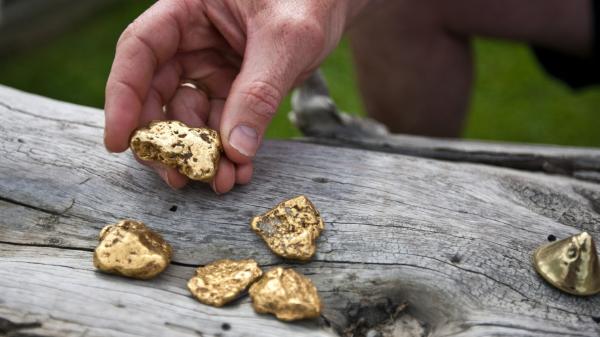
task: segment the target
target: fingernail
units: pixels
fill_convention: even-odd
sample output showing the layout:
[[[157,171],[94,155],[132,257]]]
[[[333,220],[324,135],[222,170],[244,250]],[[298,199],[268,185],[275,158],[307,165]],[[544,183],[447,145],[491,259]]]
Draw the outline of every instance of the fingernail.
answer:
[[[214,179],[211,183],[211,187],[216,195],[220,195],[220,194],[217,189],[216,186],[215,180]]]
[[[103,142],[105,147],[109,153],[113,153],[113,151],[112,151],[108,148],[107,135],[106,130],[104,130],[103,135]]]
[[[229,141],[231,146],[243,155],[249,157],[253,157],[256,153],[259,145],[258,134],[255,129],[245,125],[237,125],[231,132],[229,136]]]
[[[170,182],[169,177],[168,171],[164,169],[161,168],[157,170],[159,174],[167,184],[169,187],[173,188]]]

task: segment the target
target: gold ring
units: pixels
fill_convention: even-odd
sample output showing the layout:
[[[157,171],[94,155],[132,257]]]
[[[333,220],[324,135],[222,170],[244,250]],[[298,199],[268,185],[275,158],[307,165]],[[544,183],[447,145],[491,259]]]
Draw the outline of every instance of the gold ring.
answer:
[[[190,79],[185,79],[180,82],[179,86],[180,88],[184,88],[185,87],[204,92],[208,97],[209,95],[209,90],[207,86],[198,81]]]

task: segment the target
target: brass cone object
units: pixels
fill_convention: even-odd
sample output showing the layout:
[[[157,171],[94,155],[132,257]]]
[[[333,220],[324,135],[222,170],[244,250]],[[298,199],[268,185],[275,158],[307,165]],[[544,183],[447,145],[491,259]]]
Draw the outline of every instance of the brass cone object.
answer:
[[[589,295],[593,295],[600,292],[600,266],[594,241],[591,235],[584,231],[583,233],[539,247],[535,252],[533,256],[534,265],[537,272],[548,282],[559,289],[571,294],[583,296]]]

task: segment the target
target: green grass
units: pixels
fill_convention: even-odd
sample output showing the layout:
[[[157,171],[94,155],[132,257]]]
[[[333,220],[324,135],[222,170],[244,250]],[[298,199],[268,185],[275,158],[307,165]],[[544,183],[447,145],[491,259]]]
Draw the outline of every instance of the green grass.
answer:
[[[539,67],[529,48],[522,45],[495,41],[478,41],[476,45],[477,64],[477,75],[474,94],[465,134],[467,138],[491,139],[524,142],[549,143],[588,146],[600,146],[600,91],[597,87],[576,92],[572,91],[560,82],[552,79]]]
[[[558,82],[550,79],[539,67],[526,46],[496,41],[478,40],[475,45],[477,74],[471,109],[464,135],[468,138],[591,146],[600,146],[600,110],[600,91],[592,89],[574,93]],[[104,99],[104,87],[113,57],[115,43],[121,31],[153,1],[124,2],[103,11],[67,33],[35,48],[0,58],[0,83],[27,91],[67,101],[91,106],[102,107]],[[342,110],[363,114],[363,110],[355,83],[355,78],[347,43],[343,41],[322,66],[334,99]],[[282,105],[267,133],[269,138],[286,138],[300,135],[287,120],[287,112],[291,109],[287,98]]]

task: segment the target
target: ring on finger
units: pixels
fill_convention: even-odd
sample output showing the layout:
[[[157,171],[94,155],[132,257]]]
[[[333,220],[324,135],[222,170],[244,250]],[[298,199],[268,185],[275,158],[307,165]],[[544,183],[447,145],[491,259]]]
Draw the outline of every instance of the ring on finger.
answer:
[[[192,79],[185,79],[181,81],[179,85],[180,88],[189,88],[200,91],[204,92],[207,96],[211,96],[209,94],[209,90],[207,86],[200,82]]]

